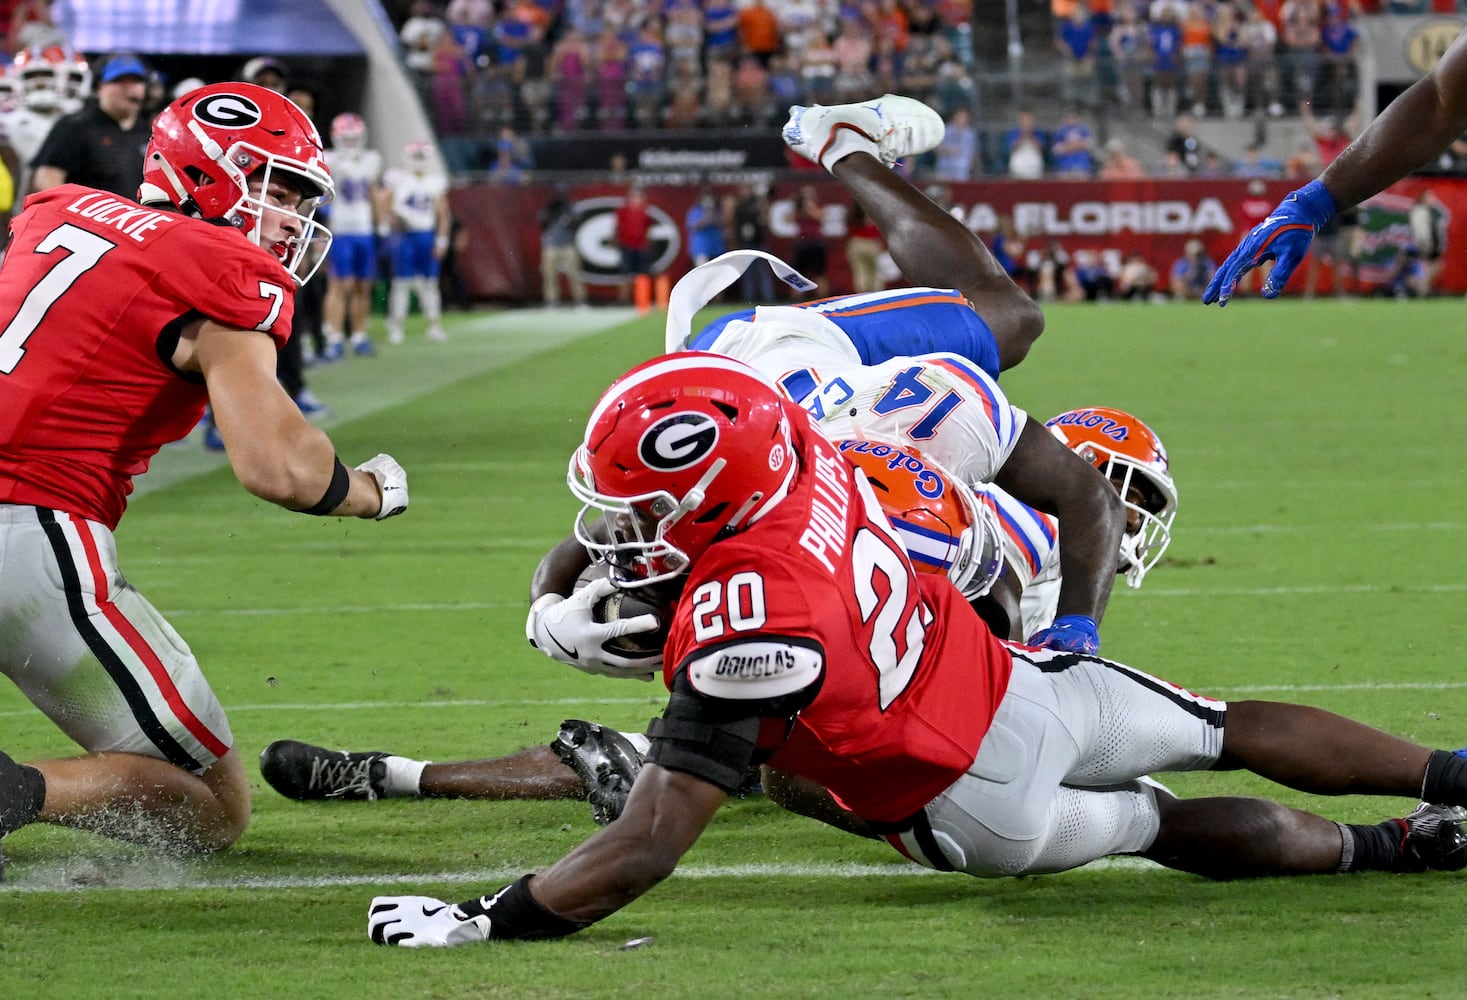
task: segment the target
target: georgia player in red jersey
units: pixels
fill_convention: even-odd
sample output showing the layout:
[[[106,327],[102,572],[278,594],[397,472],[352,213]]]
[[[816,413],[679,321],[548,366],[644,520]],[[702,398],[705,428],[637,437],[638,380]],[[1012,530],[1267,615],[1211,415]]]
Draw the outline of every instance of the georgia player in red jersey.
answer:
[[[0,669],[88,755],[21,766],[0,753],[0,837],[37,818],[203,850],[225,848],[241,834],[249,817],[249,788],[224,713],[185,643],[119,573],[113,536],[133,483],[162,445],[188,434],[210,403],[235,474],[249,492],[295,512],[381,519],[407,506],[406,476],[392,457],[381,454],[353,470],[340,463],[326,434],[310,425],[276,381],[276,353],[289,335],[294,293],[311,240],[330,238],[312,215],[333,190],[316,129],[292,102],[261,87],[232,82],[198,89],[171,104],[154,123],[138,202],[73,184],[34,194],[14,222],[0,271],[0,562]]]
[[[442,946],[494,939],[558,937],[606,917],[668,877],[752,764],[761,760],[824,785],[913,862],[985,877],[1066,870],[1111,853],[1134,853],[1173,867],[1214,877],[1467,867],[1467,759],[1421,747],[1315,708],[1260,702],[1223,704],[1122,665],[1087,655],[999,642],[943,575],[916,574],[868,484],[797,408],[752,369],[722,356],[690,353],[665,356],[628,371],[597,403],[571,467],[571,488],[584,503],[578,535],[608,561],[624,587],[686,577],[666,646],[667,708],[649,729],[651,747],[621,816],[545,871],[454,906],[426,896],[380,896],[370,904],[368,932],[377,944]],[[1150,771],[1244,768],[1312,793],[1424,794],[1429,803],[1403,819],[1350,827],[1257,798],[1176,799],[1146,776]],[[1035,465],[1073,460],[1073,453],[1042,429],[1030,442]]]

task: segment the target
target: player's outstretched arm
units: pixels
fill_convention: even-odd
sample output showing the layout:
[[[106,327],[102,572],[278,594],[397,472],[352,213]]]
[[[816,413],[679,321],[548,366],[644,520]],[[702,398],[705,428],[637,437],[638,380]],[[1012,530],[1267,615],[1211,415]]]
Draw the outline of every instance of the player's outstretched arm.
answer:
[[[1023,502],[1058,517],[1064,528],[1060,534],[1061,587],[1054,626],[1030,639],[1040,644],[1090,653],[1098,651],[1098,630],[1117,572],[1117,555],[1125,525],[1125,512],[1119,494],[1102,473],[1056,439],[1040,422],[1028,419],[1017,444],[995,478],[995,483]]]
[[[376,943],[412,947],[442,947],[487,940],[552,938],[569,935],[621,909],[669,876],[727,797],[720,788],[687,774],[648,763],[641,772],[620,818],[591,837],[540,876],[528,876],[496,892],[450,906],[438,900],[419,896],[376,896],[369,909],[369,935]]]
[[[1384,109],[1322,173],[1319,178],[1341,210],[1352,207],[1432,160],[1467,129],[1467,33],[1460,34],[1431,70]]]
[[[1430,71],[1398,97],[1311,183],[1291,193],[1265,220],[1249,232],[1219,268],[1203,295],[1203,304],[1227,304],[1241,276],[1270,259],[1277,261],[1262,289],[1263,298],[1277,298],[1308,249],[1315,233],[1338,212],[1355,206],[1430,161],[1467,129],[1467,33],[1462,33]]]
[[[406,510],[408,499],[405,473],[390,456],[380,455],[352,470],[338,461],[332,443],[323,431],[311,425],[276,381],[274,345],[266,334],[232,329],[207,320],[201,323],[189,357],[206,381],[214,417],[236,477],[252,494],[293,511],[381,519]]]

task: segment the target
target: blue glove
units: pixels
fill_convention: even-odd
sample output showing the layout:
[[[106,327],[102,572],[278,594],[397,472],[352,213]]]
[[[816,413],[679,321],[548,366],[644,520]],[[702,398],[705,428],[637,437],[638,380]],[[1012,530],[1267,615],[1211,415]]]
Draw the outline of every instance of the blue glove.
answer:
[[[1245,236],[1219,267],[1203,294],[1202,303],[1209,304],[1216,302],[1225,307],[1244,273],[1273,259],[1275,264],[1262,288],[1262,296],[1267,299],[1276,298],[1308,251],[1318,230],[1336,214],[1337,207],[1331,193],[1316,179],[1291,193],[1260,223]]]
[[[1089,616],[1072,614],[1057,617],[1049,628],[1038,631],[1028,639],[1027,645],[1061,651],[1093,655],[1097,653],[1100,645],[1097,622]]]

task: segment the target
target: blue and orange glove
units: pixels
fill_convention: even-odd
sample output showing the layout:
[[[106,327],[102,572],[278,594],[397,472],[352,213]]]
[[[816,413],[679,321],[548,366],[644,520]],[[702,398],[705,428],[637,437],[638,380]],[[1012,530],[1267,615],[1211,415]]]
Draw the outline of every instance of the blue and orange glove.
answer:
[[[1048,628],[1038,631],[1028,639],[1027,645],[1061,651],[1093,655],[1097,653],[1100,645],[1097,622],[1087,615],[1059,615]]]
[[[1225,307],[1244,273],[1269,260],[1276,261],[1262,288],[1262,296],[1267,299],[1276,298],[1308,251],[1315,235],[1338,211],[1332,194],[1316,179],[1291,193],[1260,223],[1245,236],[1219,267],[1203,293],[1203,304],[1218,303]]]

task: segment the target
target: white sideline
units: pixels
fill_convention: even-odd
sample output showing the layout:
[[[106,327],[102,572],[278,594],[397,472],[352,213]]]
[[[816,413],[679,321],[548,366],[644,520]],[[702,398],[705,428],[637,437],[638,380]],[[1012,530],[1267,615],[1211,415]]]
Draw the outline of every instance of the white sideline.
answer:
[[[147,863],[101,875],[92,863],[83,863],[79,871],[46,867],[23,868],[18,879],[0,885],[0,897],[5,893],[71,893],[93,891],[241,890],[245,891],[338,888],[358,886],[380,888],[461,884],[469,891],[515,879],[523,874],[523,867],[446,872],[394,873],[362,875],[198,877],[185,862],[164,863],[150,871]],[[865,878],[920,877],[943,874],[914,864],[817,863],[813,864],[774,863],[715,866],[694,865],[676,869],[673,879],[748,878]],[[1161,867],[1139,858],[1113,857],[1091,863],[1086,870],[1119,869],[1164,871]]]
[[[494,602],[410,603],[371,605],[337,605],[240,608],[161,608],[167,618],[211,616],[228,617],[259,617],[301,615],[379,614],[397,612],[468,612],[523,607],[523,602],[500,601]],[[1124,594],[1124,600],[1182,597],[1235,597],[1389,593],[1396,594],[1443,594],[1467,592],[1467,583],[1462,584],[1390,585],[1373,584],[1243,588],[1191,588],[1149,589]]]
[[[489,699],[458,699],[411,701],[365,701],[334,703],[279,703],[229,704],[226,709],[231,715],[254,712],[315,712],[392,711],[451,708],[490,708],[563,707],[588,706],[599,709],[615,706],[638,706],[661,705],[663,688],[653,685],[648,687],[646,696],[633,698],[611,698],[600,696],[573,698],[499,700]],[[1467,682],[1377,682],[1310,684],[1209,685],[1204,693],[1217,697],[1234,697],[1252,694],[1307,693],[1356,691],[1446,691],[1467,689]],[[22,709],[0,710],[0,718],[35,717],[35,709],[28,706]]]

